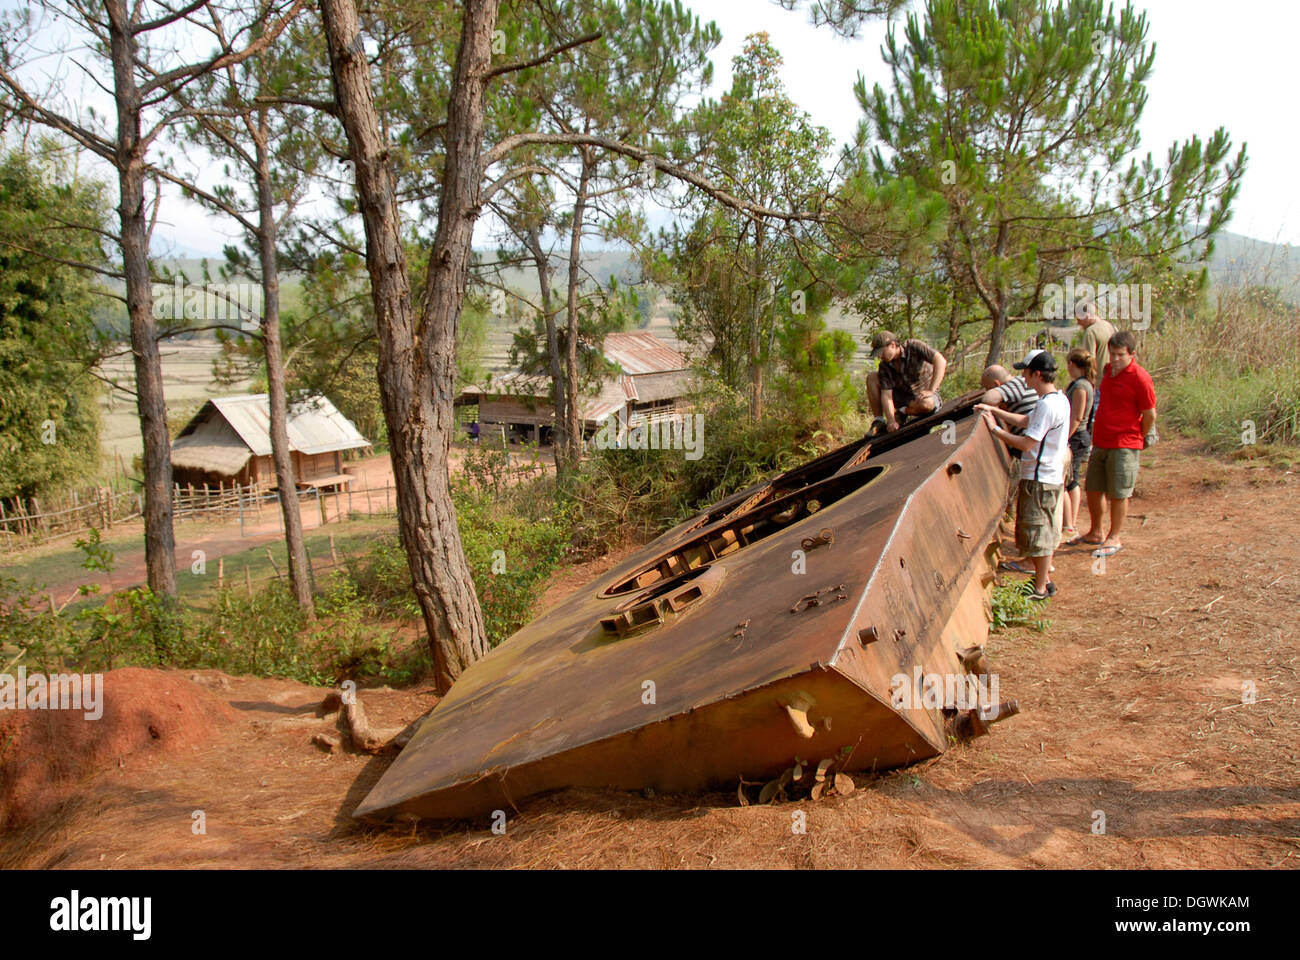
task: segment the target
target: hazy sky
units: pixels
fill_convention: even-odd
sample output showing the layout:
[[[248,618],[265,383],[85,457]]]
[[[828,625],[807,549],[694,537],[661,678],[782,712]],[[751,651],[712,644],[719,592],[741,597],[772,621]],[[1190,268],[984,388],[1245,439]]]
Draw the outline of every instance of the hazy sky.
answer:
[[[1162,165],[1169,145],[1196,133],[1204,140],[1220,125],[1228,127],[1235,149],[1244,141],[1248,144],[1248,166],[1229,230],[1276,242],[1300,243],[1300,206],[1297,202],[1292,168],[1300,161],[1297,113],[1293,106],[1296,60],[1295,37],[1300,34],[1300,5],[1291,0],[1241,0],[1228,6],[1220,0],[1145,0],[1136,4],[1148,12],[1149,38],[1158,47],[1142,124],[1143,145]],[[788,12],[769,0],[694,0],[687,4],[704,20],[715,20],[724,40],[714,54],[714,97],[730,86],[731,58],[739,52],[748,33],[766,30],[785,59],[784,78],[791,97],[842,143],[850,138],[862,114],[851,91],[859,72],[871,83],[888,81],[880,50],[887,27],[882,22],[869,25],[857,40],[844,40],[826,28],[813,28],[802,11]],[[217,255],[230,232],[220,220],[173,196],[157,229],[158,240],[187,252]],[[15,0],[0,0],[0,8],[12,8]]]

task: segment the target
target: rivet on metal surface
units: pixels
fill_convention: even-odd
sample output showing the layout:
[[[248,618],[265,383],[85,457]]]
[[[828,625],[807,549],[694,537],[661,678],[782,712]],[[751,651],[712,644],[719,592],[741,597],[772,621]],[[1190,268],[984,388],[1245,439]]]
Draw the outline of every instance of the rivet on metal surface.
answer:
[[[802,549],[806,552],[813,550],[819,547],[833,545],[834,539],[834,532],[829,528],[823,528],[816,537],[812,537],[804,538],[801,543]]]
[[[961,528],[957,528],[957,536],[961,539],[965,540],[973,538],[972,536],[963,531]]]
[[[846,584],[842,583],[838,585],[823,588],[813,593],[801,597],[790,609],[793,614],[822,604],[822,595],[836,591],[834,600],[849,599],[845,591]]]
[[[906,637],[906,630],[901,628],[896,628],[893,635],[896,642],[902,642]]]
[[[875,626],[869,626],[859,630],[858,635],[858,640],[864,647],[880,639],[879,632]]]
[[[961,473],[963,469],[962,464],[958,461],[952,461],[947,468],[947,472],[949,476],[955,476]]]

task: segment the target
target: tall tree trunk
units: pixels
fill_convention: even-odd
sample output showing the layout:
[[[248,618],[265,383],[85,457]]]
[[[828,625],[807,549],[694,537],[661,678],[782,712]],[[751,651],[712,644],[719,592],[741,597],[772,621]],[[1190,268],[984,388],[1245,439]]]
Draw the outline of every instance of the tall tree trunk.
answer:
[[[274,202],[265,126],[266,114],[259,114],[261,136],[255,138],[255,152],[259,215],[258,244],[264,296],[262,327],[268,382],[270,433],[272,455],[280,496],[288,557],[289,579],[296,601],[308,619],[314,618],[314,606],[302,523],[287,430],[287,389],[281,337],[278,267],[276,247],[277,229],[274,213]]]
[[[565,385],[567,393],[566,408],[568,419],[569,455],[575,463],[580,456],[582,429],[578,399],[579,378],[577,360],[577,351],[579,336],[578,311],[578,290],[580,283],[581,239],[589,184],[595,166],[587,149],[581,148],[582,166],[575,201],[570,241],[566,311],[567,323]]]
[[[951,357],[956,346],[960,332],[958,301],[954,296],[950,304],[950,313],[947,338],[943,352],[946,357]]]
[[[559,345],[556,317],[552,307],[552,290],[548,258],[541,244],[539,230],[535,227],[529,227],[525,240],[536,265],[547,340],[547,351],[551,380],[551,393],[555,420],[553,446],[558,480],[563,481],[576,461],[570,454],[572,441],[570,437],[567,410],[567,391],[565,385],[563,365]]]
[[[760,348],[760,322],[761,300],[759,290],[762,279],[762,261],[763,227],[762,223],[755,223],[755,253],[754,262],[755,270],[749,330],[750,416],[755,421],[761,418],[762,412],[763,375]]]
[[[447,453],[454,426],[456,331],[465,292],[482,175],[483,92],[497,10],[496,0],[467,0],[450,97],[446,136],[447,150],[436,235],[429,260],[423,315],[416,327],[394,184],[387,163],[387,145],[380,138],[368,67],[353,0],[320,0],[337,100],[356,170],[358,200],[364,223],[379,350],[379,377],[397,487],[400,532],[429,634],[438,692],[445,693],[463,670],[486,653],[487,640],[470,570],[465,559],[449,488]]]
[[[1000,290],[997,311],[993,314],[988,351],[985,362],[986,366],[992,365],[999,362],[1007,323],[1007,300]]]
[[[139,416],[143,445],[145,546],[147,582],[154,594],[174,598],[177,592],[169,436],[149,265],[149,228],[144,211],[144,145],[141,141],[141,102],[135,78],[136,41],[132,35],[127,6],[122,0],[106,0],[118,124],[116,165],[119,172],[121,244]]]

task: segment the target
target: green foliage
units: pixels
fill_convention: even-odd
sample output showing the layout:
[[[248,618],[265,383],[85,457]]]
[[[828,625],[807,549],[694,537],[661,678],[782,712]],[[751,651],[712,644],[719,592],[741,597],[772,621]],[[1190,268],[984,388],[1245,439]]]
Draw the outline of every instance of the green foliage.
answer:
[[[634,328],[640,323],[640,301],[636,289],[619,285],[616,278],[611,277],[608,286],[585,289],[577,304],[578,346],[578,391],[580,396],[597,391],[601,383],[618,369],[603,357],[601,350],[606,335]],[[545,315],[535,312],[531,324],[515,329],[509,353],[511,365],[527,374],[550,376],[550,369]],[[557,331],[557,341],[560,357],[567,355],[568,331],[562,321]]]
[[[77,178],[50,150],[43,149],[31,156],[13,150],[0,159],[0,498],[39,496],[94,479],[99,469],[99,386],[89,372],[98,360],[102,344],[94,325],[95,290],[85,274],[50,258],[100,265],[107,263],[96,236],[86,231],[53,228],[59,221],[101,228],[109,209],[102,184]]]
[[[554,506],[554,501],[546,495],[537,498],[536,506],[548,508],[544,513],[539,509],[522,514],[502,509],[490,499],[461,491],[455,497],[460,532],[467,562],[472,572],[489,642],[495,646],[528,622],[544,586],[566,552],[570,530],[565,511]]]
[[[1288,301],[1274,288],[1246,282],[1217,290],[1215,299],[1197,298],[1164,313],[1148,334],[1138,358],[1155,378],[1160,420],[1207,442],[1217,451],[1251,457],[1268,445],[1300,446],[1300,363],[1295,344],[1300,341],[1300,305]]]
[[[1128,4],[1118,13],[1098,0],[928,0],[900,31],[890,30],[884,50],[892,90],[859,81],[856,93],[866,116],[859,144],[874,134],[873,175],[858,184],[864,195],[890,181],[910,177],[920,191],[943,198],[950,228],[931,248],[932,271],[954,286],[948,343],[956,340],[959,326],[978,324],[969,339],[990,330],[990,355],[996,359],[1008,324],[1044,318],[1043,287],[1072,275],[1092,283],[1158,279],[1175,268],[1175,253],[1196,261],[1210,249],[1206,243],[1226,222],[1244,170],[1245,148],[1234,157],[1226,130],[1171,146],[1166,167],[1158,167],[1150,154],[1129,160],[1139,146],[1139,123],[1154,59],[1145,16]],[[919,275],[904,257],[896,293],[907,295]]]
[[[675,276],[676,336],[704,351],[707,368],[730,388],[739,390],[773,361],[778,316],[788,309],[792,289],[782,281],[795,263],[794,244],[788,233],[710,199],[692,198],[697,217],[689,228],[666,238],[669,265]],[[692,119],[712,145],[720,186],[736,196],[763,207],[802,212],[819,208],[824,194],[822,162],[832,146],[829,131],[817,125],[787,96],[780,72],[783,59],[765,32],[748,35],[742,53],[733,59],[733,85],[720,102],[705,102]]]
[[[1209,371],[1175,380],[1162,388],[1160,399],[1168,422],[1185,433],[1203,439],[1220,452],[1229,452],[1256,444],[1300,445],[1300,364],[1293,360],[1290,364],[1234,376],[1224,371]]]
[[[779,327],[777,335],[784,372],[778,375],[774,382],[780,405],[798,426],[811,430],[839,431],[845,416],[853,409],[858,397],[848,367],[855,351],[854,337],[842,330],[828,331],[823,319],[810,313],[787,318]]]
[[[703,414],[703,436],[699,459],[687,459],[683,450],[647,450],[617,449],[593,451],[564,492],[578,513],[573,545],[585,555],[597,554],[629,540],[644,542],[704,507],[794,466],[823,451],[786,416],[779,413],[754,421],[749,418],[746,399],[714,382],[692,398],[692,406]]]
[[[1050,625],[1050,621],[1043,616],[1045,609],[1043,602],[1029,599],[1034,589],[1032,580],[1017,581],[995,585],[992,592],[992,618],[991,629],[999,631],[1018,626],[1031,627],[1041,633]]]

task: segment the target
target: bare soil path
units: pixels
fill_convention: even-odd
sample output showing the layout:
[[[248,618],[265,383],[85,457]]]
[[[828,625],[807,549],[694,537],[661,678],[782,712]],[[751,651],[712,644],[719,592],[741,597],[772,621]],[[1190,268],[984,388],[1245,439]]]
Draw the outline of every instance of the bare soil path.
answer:
[[[738,807],[734,790],[702,795],[647,797],[615,791],[566,791],[525,802],[499,837],[483,822],[375,829],[358,827],[348,815],[382,772],[387,760],[321,751],[310,743],[313,732],[332,728],[311,711],[325,691],[287,682],[200,674],[196,682],[228,704],[235,716],[207,741],[139,750],[105,769],[86,770],[59,811],[0,838],[0,865],[38,867],[398,867],[1294,867],[1300,864],[1300,593],[1300,478],[1279,468],[1222,463],[1175,439],[1147,455],[1123,550],[1100,571],[1083,548],[1057,555],[1060,595],[1049,604],[1047,633],[1019,630],[993,637],[989,650],[1005,696],[1019,698],[1022,712],[979,741],[912,768],[875,777],[859,776],[854,794],[813,803]],[[363,691],[365,707],[380,725],[400,725],[435,702],[429,690]],[[614,562],[606,560],[560,576],[546,600],[552,603]],[[793,834],[791,814],[800,809],[807,815],[807,834]],[[192,832],[193,811],[206,811],[206,835]],[[167,683],[191,684],[190,674],[159,673]]]

